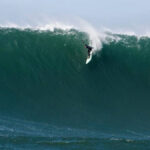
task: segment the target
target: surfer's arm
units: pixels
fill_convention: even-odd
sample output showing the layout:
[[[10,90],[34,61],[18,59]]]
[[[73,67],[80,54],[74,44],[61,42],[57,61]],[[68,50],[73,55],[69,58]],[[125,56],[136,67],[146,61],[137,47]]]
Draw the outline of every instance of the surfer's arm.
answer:
[[[90,46],[92,50],[94,47]]]

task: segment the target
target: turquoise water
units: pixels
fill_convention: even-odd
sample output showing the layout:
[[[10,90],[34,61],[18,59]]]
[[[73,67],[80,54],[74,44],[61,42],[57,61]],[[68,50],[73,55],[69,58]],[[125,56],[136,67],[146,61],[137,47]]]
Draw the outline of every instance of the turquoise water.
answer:
[[[150,38],[115,34],[110,35],[119,39],[121,40],[112,40],[108,35],[107,42],[103,42],[103,48],[94,55],[91,62],[86,66],[85,63],[87,55],[87,51],[84,47],[82,41],[89,43],[89,39],[88,34],[75,30],[65,31],[56,29],[54,32],[33,30],[29,29],[23,30],[12,28],[1,28],[0,31],[0,123],[0,145],[1,149],[55,149],[85,149],[124,150],[129,149],[142,150],[146,150],[150,148],[150,128],[149,130],[150,120],[149,118],[150,114],[149,103],[150,95],[149,91],[150,89]]]

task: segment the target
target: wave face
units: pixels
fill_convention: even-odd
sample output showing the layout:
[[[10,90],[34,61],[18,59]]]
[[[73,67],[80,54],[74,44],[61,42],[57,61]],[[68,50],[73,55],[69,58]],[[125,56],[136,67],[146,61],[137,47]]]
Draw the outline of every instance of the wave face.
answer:
[[[103,43],[103,48],[94,55],[91,62],[86,66],[85,63],[87,55],[87,51],[84,47],[82,41],[89,43],[90,41],[86,33],[71,29],[67,31],[56,29],[53,31],[44,31],[25,29],[26,30],[21,30],[13,28],[1,28],[0,31],[0,114],[10,117],[17,118],[39,122],[45,122],[49,124],[54,124],[58,126],[67,126],[80,129],[84,128],[89,129],[113,132],[120,132],[120,130],[134,129],[143,132],[149,132],[148,128],[150,124],[149,115],[150,117],[150,91],[150,38],[146,37],[137,38],[136,36],[133,36],[114,34],[109,35]],[[89,139],[70,139],[73,144],[77,143],[82,146],[82,141],[86,146]],[[126,139],[114,140],[115,142],[119,141],[126,145]],[[55,144],[63,145],[64,139],[62,141],[58,139],[58,143],[57,144],[57,138]],[[38,140],[32,136],[30,142]],[[44,145],[51,145],[51,141],[44,143]],[[21,138],[27,142],[27,140],[23,134]],[[97,136],[94,142],[95,143],[98,141]],[[4,140],[2,136],[0,140]],[[134,141],[130,143],[134,145]],[[144,142],[143,140],[138,143]],[[80,135],[74,135],[78,137]]]

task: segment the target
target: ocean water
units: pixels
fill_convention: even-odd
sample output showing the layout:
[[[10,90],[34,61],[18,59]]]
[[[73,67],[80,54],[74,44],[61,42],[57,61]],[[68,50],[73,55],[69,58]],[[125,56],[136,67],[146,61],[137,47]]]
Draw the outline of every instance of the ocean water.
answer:
[[[22,150],[29,149],[42,150],[74,150],[150,150],[150,37],[141,37],[119,34],[107,33],[105,40],[101,40],[101,46],[94,48],[94,54],[91,61],[87,66],[85,63],[87,56],[87,51],[84,47],[83,41],[90,44],[93,44],[88,33],[73,29],[68,30],[56,29],[53,31],[47,30],[43,31],[30,29],[7,28],[1,27],[0,30],[0,149],[9,150]]]

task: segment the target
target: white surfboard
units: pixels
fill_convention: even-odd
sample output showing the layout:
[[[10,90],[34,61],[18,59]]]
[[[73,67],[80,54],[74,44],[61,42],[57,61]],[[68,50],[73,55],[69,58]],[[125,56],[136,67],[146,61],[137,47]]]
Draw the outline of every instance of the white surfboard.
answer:
[[[89,55],[86,60],[86,64],[87,64],[91,61],[92,57],[92,50],[90,53],[90,57]]]

